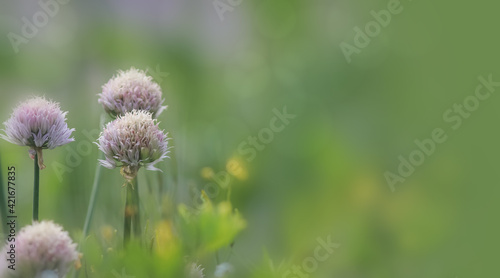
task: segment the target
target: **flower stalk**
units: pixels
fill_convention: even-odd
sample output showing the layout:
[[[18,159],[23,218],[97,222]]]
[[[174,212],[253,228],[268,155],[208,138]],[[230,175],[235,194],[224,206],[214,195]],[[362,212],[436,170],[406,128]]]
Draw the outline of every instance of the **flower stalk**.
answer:
[[[97,163],[95,171],[92,189],[88,208],[84,225],[82,237],[82,242],[84,241],[89,232],[90,228],[90,224],[93,217],[96,202],[96,198],[98,191],[99,187],[99,183],[101,176],[101,167],[100,163]],[[100,120],[100,126],[103,126],[105,121],[105,116],[106,115],[102,114]],[[104,155],[101,151],[99,154],[99,159],[103,159]]]
[[[138,180],[137,177],[131,181],[126,184],[126,201],[124,213],[124,242],[125,246],[132,238],[140,239],[142,235],[142,231],[140,217],[140,213]]]
[[[132,233],[132,219],[133,215],[132,196],[132,189],[130,184],[126,184],[126,200],[124,212],[124,245],[125,245],[130,241]]]
[[[33,222],[34,222],[38,221],[39,217],[39,170],[40,172],[39,161],[38,152],[35,153],[34,164],[34,182],[33,203]]]
[[[91,220],[92,220],[95,206],[96,202],[96,198],[99,186],[99,183],[101,175],[101,165],[98,163],[96,167],[93,184],[90,200],[84,225],[82,237],[82,241],[85,240],[85,239],[89,232]],[[100,159],[104,156],[101,152],[100,154]]]
[[[137,176],[134,180],[133,178],[132,187],[133,194],[132,197],[132,202],[133,202],[132,206],[134,207],[134,212],[132,220],[133,224],[134,236],[138,238],[141,238],[142,234],[142,232],[140,220],[140,210],[139,195],[138,178]]]

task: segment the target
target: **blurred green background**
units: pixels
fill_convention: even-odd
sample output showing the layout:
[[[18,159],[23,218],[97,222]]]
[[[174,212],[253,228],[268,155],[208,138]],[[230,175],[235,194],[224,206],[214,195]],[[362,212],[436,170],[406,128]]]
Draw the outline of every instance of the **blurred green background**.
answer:
[[[24,16],[30,20],[41,8],[37,1],[3,1],[0,5],[0,115],[4,122],[18,102],[34,94],[41,94],[60,103],[63,110],[69,111],[67,124],[75,129],[76,142],[44,153],[47,168],[41,172],[41,219],[52,219],[66,228],[74,238],[81,232],[90,195],[98,151],[93,141],[97,138],[102,107],[96,101],[102,85],[120,69],[134,67],[158,74],[154,78],[162,88],[169,109],[159,117],[162,128],[169,132],[173,148],[171,159],[160,164],[165,174],[164,188],[172,198],[166,201],[142,187],[142,194],[156,201],[148,205],[159,214],[168,215],[173,204],[184,203],[193,205],[196,194],[210,183],[203,175],[225,171],[229,160],[246,161],[237,148],[240,144],[269,126],[275,108],[281,111],[283,107],[296,116],[251,162],[240,163],[241,170],[248,176],[232,176],[232,202],[248,222],[248,227],[237,239],[230,260],[242,277],[247,277],[261,263],[265,249],[276,264],[298,265],[313,254],[318,238],[330,238],[341,245],[329,259],[320,263],[310,277],[492,277],[496,275],[500,225],[493,220],[500,203],[494,200],[500,192],[494,185],[499,173],[495,169],[500,133],[497,128],[500,98],[494,93],[455,130],[443,118],[444,112],[474,93],[480,75],[500,80],[498,61],[498,3],[484,0],[472,2],[413,0],[399,2],[403,9],[348,63],[339,47],[342,42],[353,44],[355,26],[362,28],[374,19],[370,12],[385,9],[390,1],[364,1],[246,0],[224,13],[221,21],[212,1],[155,0],[137,1],[74,1],[59,6],[59,10],[16,54],[6,34],[12,32],[20,35]],[[2,169],[5,178],[7,165],[16,165],[18,188],[17,214],[22,227],[30,223],[33,166],[26,149],[1,140],[0,145]],[[104,169],[92,231],[97,234],[106,224],[120,231],[124,193],[118,171]],[[406,157],[415,149],[414,139],[430,138],[432,130],[443,127],[449,137],[392,193],[384,176],[385,171],[397,172],[400,154]],[[215,201],[226,197],[217,195]]]

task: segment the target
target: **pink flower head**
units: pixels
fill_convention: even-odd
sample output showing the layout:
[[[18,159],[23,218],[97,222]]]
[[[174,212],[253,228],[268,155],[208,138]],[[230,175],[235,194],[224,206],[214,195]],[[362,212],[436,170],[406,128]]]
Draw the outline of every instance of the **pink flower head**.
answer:
[[[106,83],[102,88],[102,92],[99,96],[98,102],[102,104],[105,111],[113,117],[117,117],[133,110],[144,110],[152,113],[153,118],[158,117],[167,106],[162,106],[163,102],[161,89],[159,85],[152,80],[152,77],[148,76],[145,72],[132,67],[127,71],[121,71]]]
[[[10,118],[4,123],[5,127],[4,131],[5,135],[1,134],[0,137],[10,142],[18,145],[31,147],[30,153],[33,157],[36,151],[39,155],[39,165],[43,169],[42,149],[51,149],[68,143],[75,140],[70,137],[74,129],[69,129],[66,122],[66,112],[61,111],[59,104],[41,97],[34,97],[19,104],[13,111]]]
[[[72,263],[79,260],[79,254],[76,249],[76,244],[73,243],[67,232],[60,226],[50,221],[41,221],[25,227],[20,231],[15,241],[16,261],[16,265],[15,270],[5,269],[5,264],[2,264],[3,269],[0,269],[0,273],[1,277],[17,277],[21,278],[30,277],[42,277],[51,273],[55,276],[48,277],[64,277],[67,273]],[[1,254],[2,259],[8,262],[7,251],[10,250],[10,243],[8,243]]]
[[[153,166],[167,157],[168,152],[167,135],[160,129],[156,120],[152,118],[151,113],[144,111],[134,110],[107,124],[97,141],[100,150],[105,153],[105,160],[99,160],[102,166],[112,169],[116,167],[122,167],[122,173],[127,180],[132,180],[141,166],[145,166],[149,170],[159,170]]]

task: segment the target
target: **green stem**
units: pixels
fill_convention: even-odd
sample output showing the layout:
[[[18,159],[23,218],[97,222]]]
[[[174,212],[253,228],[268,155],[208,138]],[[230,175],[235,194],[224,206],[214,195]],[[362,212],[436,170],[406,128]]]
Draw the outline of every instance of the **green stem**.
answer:
[[[133,214],[132,199],[133,199],[132,194],[132,188],[127,183],[126,189],[127,193],[126,194],[126,202],[124,212],[124,246],[130,241],[132,229],[132,218]]]
[[[99,183],[101,176],[101,166],[99,161],[96,166],[91,195],[83,229],[80,245],[79,243],[78,247],[78,251],[80,251],[87,236],[89,232],[90,228],[90,224],[93,217],[95,207],[96,203],[96,198],[98,191],[99,187]],[[106,118],[103,113],[100,118],[100,126],[103,126]],[[72,274],[73,278],[78,277],[80,270],[75,270]],[[99,151],[98,159],[100,160],[104,159],[104,153]]]
[[[96,198],[98,191],[99,187],[99,183],[101,176],[101,166],[99,161],[96,166],[91,195],[84,225],[81,243],[78,248],[80,249],[84,241],[88,234],[90,229],[90,225],[93,215],[96,203]],[[103,113],[100,118],[100,126],[103,126],[105,121],[105,116]],[[104,153],[99,151],[98,160],[104,160]]]
[[[98,162],[97,164],[94,177],[93,185],[86,217],[83,230],[82,239],[82,244],[89,232],[91,220],[92,220],[96,202],[96,198],[99,187],[99,182],[101,175],[101,166]],[[104,155],[101,151],[99,157],[99,159],[103,159]],[[81,247],[81,243],[80,246],[78,247]]]
[[[139,198],[138,177],[136,176],[133,181],[133,202],[132,204],[133,208],[133,212],[134,212],[132,221],[133,223],[134,235],[135,237],[140,239],[142,235],[142,231],[140,221],[140,211],[139,206],[140,208],[139,199]]]
[[[146,182],[148,188],[149,194],[152,194],[153,186],[152,188],[153,181],[152,183],[151,178],[149,174],[147,173],[149,172],[145,172]]]
[[[164,181],[163,176],[161,171],[157,171],[158,179],[158,201],[161,205],[162,200],[163,192]]]
[[[38,221],[39,217],[39,171],[38,156],[38,152],[35,153],[34,164],[34,183],[33,204],[33,221]]]
[[[93,217],[95,207],[96,203],[96,198],[98,191],[99,187],[99,183],[101,176],[101,166],[98,161],[96,168],[94,178],[90,200],[84,225],[82,235],[80,242],[78,246],[78,252],[82,249],[83,244],[89,232],[90,228],[90,224]],[[71,277],[76,278],[79,274],[80,270],[75,270]],[[101,151],[99,154],[99,159],[103,159],[104,155]]]

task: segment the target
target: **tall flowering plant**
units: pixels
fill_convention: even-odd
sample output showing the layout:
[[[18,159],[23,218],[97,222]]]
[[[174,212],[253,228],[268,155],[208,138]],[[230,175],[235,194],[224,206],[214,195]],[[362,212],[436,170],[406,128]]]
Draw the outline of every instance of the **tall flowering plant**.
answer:
[[[39,170],[45,168],[42,151],[45,149],[53,149],[56,147],[64,145],[75,140],[70,136],[74,130],[69,128],[66,122],[66,116],[67,112],[62,111],[58,103],[48,100],[43,97],[33,97],[19,104],[13,111],[10,118],[4,123],[5,129],[2,130],[6,133],[0,135],[0,137],[7,141],[21,146],[25,146],[29,147],[29,153],[34,162],[34,189],[33,212],[33,221],[38,220],[39,192]]]
[[[119,118],[133,111],[143,111],[149,113],[151,118],[156,118],[168,107],[163,105],[164,100],[160,86],[154,81],[152,77],[147,75],[146,72],[133,67],[125,71],[120,71],[102,86],[102,91],[98,96],[98,101],[102,106],[105,112],[115,119]],[[108,168],[121,167],[123,173],[129,181],[135,182],[134,190],[134,194],[138,194],[137,183],[134,177],[140,166],[144,166],[149,169],[153,169],[156,162],[152,161],[147,162],[143,158],[148,156],[146,150],[142,150],[142,157],[140,157],[140,164],[135,162],[136,158],[132,157],[127,158],[124,162],[115,160],[111,151],[106,149],[105,141],[112,142],[104,137],[99,144],[103,151],[100,155],[101,165]],[[96,197],[99,185],[99,180],[101,171],[99,166],[97,166],[90,202],[88,209],[84,227],[83,235],[87,235],[93,214]],[[120,151],[125,152],[125,147]],[[137,149],[133,153],[138,154]],[[116,157],[124,157],[122,154]],[[162,151],[155,151],[156,154]],[[137,219],[139,217],[137,211]],[[106,152],[106,157],[103,156]]]
[[[141,234],[137,174],[140,168],[144,167],[148,170],[159,170],[153,166],[168,156],[168,139],[167,134],[160,129],[156,120],[152,118],[152,114],[146,111],[134,110],[135,111],[129,112],[106,125],[99,138],[97,143],[100,150],[104,153],[105,159],[100,160],[101,165],[110,169],[120,167],[122,176],[127,180],[127,196],[125,210],[124,239],[129,240],[133,223],[134,232],[137,237]]]

